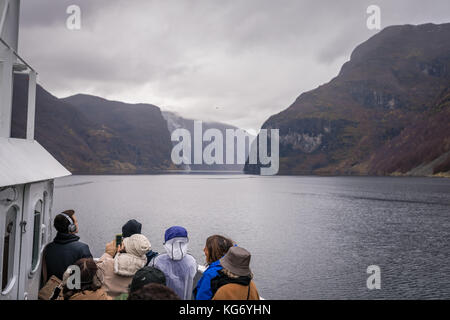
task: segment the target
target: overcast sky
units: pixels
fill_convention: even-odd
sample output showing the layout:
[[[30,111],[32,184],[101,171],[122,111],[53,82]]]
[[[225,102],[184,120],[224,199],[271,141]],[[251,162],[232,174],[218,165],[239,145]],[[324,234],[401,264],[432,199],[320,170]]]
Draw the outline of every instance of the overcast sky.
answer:
[[[152,103],[164,110],[174,111],[186,117],[225,122],[247,129],[258,129],[268,117],[285,109],[301,94],[331,80],[339,71],[342,64],[348,60],[354,47],[379,32],[366,27],[367,7],[373,3],[381,7],[381,27],[400,24],[442,23],[450,21],[450,0],[395,0],[377,1],[355,0],[338,1],[302,0],[22,0],[20,40],[20,54],[38,70],[41,85],[59,98],[79,93],[86,93],[130,103]],[[81,8],[81,30],[70,30],[66,27],[67,7],[74,4]]]

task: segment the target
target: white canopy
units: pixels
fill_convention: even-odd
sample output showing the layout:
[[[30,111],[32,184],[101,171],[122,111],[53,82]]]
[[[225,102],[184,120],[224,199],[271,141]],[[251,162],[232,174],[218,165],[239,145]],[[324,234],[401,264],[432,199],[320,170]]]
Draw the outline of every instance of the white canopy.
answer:
[[[70,175],[72,174],[66,169],[47,151],[36,141],[32,140],[9,138],[0,138],[0,187],[16,185],[47,180]]]

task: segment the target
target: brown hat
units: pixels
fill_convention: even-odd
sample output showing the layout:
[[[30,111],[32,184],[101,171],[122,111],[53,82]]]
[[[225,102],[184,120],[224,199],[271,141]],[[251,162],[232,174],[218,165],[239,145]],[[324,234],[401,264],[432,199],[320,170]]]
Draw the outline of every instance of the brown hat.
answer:
[[[232,273],[238,276],[251,276],[251,271],[249,267],[251,258],[251,254],[245,248],[235,246],[230,248],[226,255],[220,259],[220,263],[222,267],[228,270]]]

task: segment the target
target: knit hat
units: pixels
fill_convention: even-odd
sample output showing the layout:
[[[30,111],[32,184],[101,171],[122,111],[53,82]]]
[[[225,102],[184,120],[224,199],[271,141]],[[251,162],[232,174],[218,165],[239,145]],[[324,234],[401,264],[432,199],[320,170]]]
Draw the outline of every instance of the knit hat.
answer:
[[[238,276],[251,276],[252,273],[249,267],[251,258],[251,254],[245,249],[241,247],[233,246],[235,247],[231,247],[224,257],[220,259],[220,263],[223,268],[228,270],[232,273]]]
[[[125,247],[125,251],[130,254],[137,256],[142,256],[149,252],[151,248],[151,244],[150,242],[144,235],[140,234],[134,234],[133,236],[127,237],[123,239],[123,243]]]
[[[165,235],[165,242],[166,242],[174,238],[182,237],[183,238],[187,238],[188,236],[187,230],[183,227],[179,226],[173,226],[166,230]]]
[[[166,279],[164,273],[160,270],[154,267],[146,266],[136,272],[129,287],[129,293],[133,292],[141,288],[145,285],[151,283],[156,283],[166,285]]]
[[[131,220],[129,220],[122,228],[122,234],[124,238],[129,237],[135,234],[140,234],[141,232],[142,226],[143,225],[134,219]]]

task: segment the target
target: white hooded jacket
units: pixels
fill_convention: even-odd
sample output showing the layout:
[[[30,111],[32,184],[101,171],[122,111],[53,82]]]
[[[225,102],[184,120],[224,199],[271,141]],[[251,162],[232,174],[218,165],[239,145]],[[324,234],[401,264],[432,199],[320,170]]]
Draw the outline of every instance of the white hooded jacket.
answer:
[[[128,292],[128,287],[131,282],[135,272],[145,266],[147,259],[145,254],[150,250],[151,244],[145,236],[136,234],[123,240],[126,252],[117,254],[114,259],[107,253],[103,254],[99,260],[97,265],[103,274],[103,284],[102,288],[107,292],[109,296],[114,298],[120,294]]]
[[[197,264],[195,258],[188,254],[188,238],[182,237],[176,237],[165,242],[164,246],[167,253],[166,254],[162,254],[156,257],[151,264],[162,271],[166,275],[167,286],[176,292],[179,297],[184,300],[190,300],[192,296],[193,284],[193,280],[197,271]]]
[[[140,269],[146,265],[147,261],[146,253],[150,251],[151,245],[147,238],[139,233],[134,235],[123,239],[126,252],[117,254],[114,260],[114,273],[123,276],[133,276]]]

